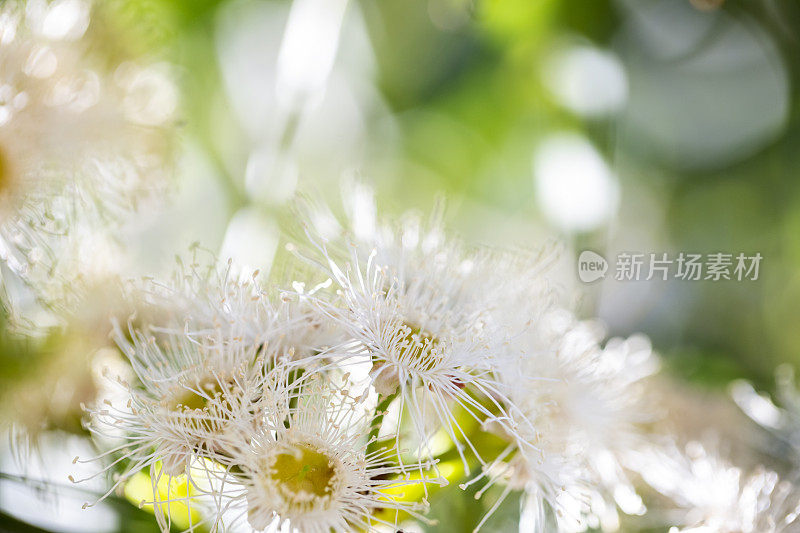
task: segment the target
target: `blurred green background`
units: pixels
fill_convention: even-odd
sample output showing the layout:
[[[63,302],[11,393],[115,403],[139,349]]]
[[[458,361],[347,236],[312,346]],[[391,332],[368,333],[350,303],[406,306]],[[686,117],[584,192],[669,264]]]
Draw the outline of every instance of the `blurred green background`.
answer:
[[[376,187],[379,203],[388,213],[431,208],[440,194],[447,198],[451,226],[469,241],[492,246],[534,247],[554,237],[566,243],[558,263],[559,280],[584,316],[600,316],[615,336],[641,331],[649,335],[673,376],[720,392],[731,379],[742,377],[769,391],[775,366],[800,360],[800,124],[797,110],[800,42],[800,4],[793,0],[365,0],[348,2],[340,0],[106,0],[97,4],[90,32],[108,46],[101,52],[111,65],[133,56],[169,64],[181,87],[180,156],[174,200],[166,210],[142,216],[132,241],[140,243],[134,262],[143,273],[169,269],[174,253],[195,242],[245,263],[268,265],[281,244],[280,226],[290,200],[300,190],[336,199],[342,177],[359,179]],[[760,253],[763,257],[758,281],[604,281],[582,286],[575,274],[576,256],[586,248],[612,259],[618,252]]]
[[[645,331],[680,376],[719,384],[741,375],[768,387],[775,365],[800,357],[800,239],[800,199],[797,100],[799,5],[794,1],[650,0],[497,0],[491,1],[435,0],[331,2],[314,15],[315,2],[292,2],[192,0],[111,0],[100,5],[106,29],[122,52],[172,62],[182,87],[184,155],[180,194],[186,205],[180,216],[198,216],[195,234],[173,236],[176,242],[196,240],[237,253],[222,231],[230,221],[272,235],[271,220],[295,191],[318,190],[333,196],[343,175],[353,174],[376,187],[381,205],[389,212],[430,207],[439,193],[447,196],[453,225],[468,240],[496,246],[536,246],[553,235],[568,243],[563,266],[565,286],[575,286],[573,252],[589,247],[611,258],[619,251],[761,253],[764,257],[757,282],[607,282],[578,289],[589,294],[579,301],[585,314],[606,319],[614,335]],[[256,177],[269,184],[265,192],[247,182]]]

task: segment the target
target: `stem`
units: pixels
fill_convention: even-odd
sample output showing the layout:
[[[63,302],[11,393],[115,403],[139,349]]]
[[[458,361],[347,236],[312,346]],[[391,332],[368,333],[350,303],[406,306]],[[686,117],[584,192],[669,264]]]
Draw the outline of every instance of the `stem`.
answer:
[[[289,374],[289,381],[292,386],[290,390],[289,407],[290,413],[296,408],[298,403],[303,384],[301,380],[305,372],[304,368],[298,368],[290,371]],[[288,417],[284,422],[286,428],[290,428],[290,421]],[[296,391],[297,389],[297,394],[292,394]]]
[[[217,178],[220,182],[228,196],[228,204],[230,208],[234,213],[249,203],[247,195],[235,178],[231,175],[222,157],[218,152],[212,140],[205,134],[198,135],[202,147],[204,148],[209,161],[213,167]]]
[[[396,398],[396,394],[393,394],[385,396],[379,396],[379,400],[376,409],[375,424],[369,434],[367,450],[367,455],[378,450],[381,443],[378,439],[379,432],[382,425],[385,414],[389,407],[392,401]]]

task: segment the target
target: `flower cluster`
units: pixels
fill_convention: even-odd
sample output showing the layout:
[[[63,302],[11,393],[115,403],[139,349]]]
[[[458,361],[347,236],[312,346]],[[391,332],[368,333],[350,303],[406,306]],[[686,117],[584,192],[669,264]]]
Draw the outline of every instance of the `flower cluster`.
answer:
[[[660,393],[670,380],[660,374],[662,362],[643,335],[609,339],[599,321],[579,319],[556,273],[557,245],[533,251],[478,247],[447,234],[439,204],[428,218],[411,212],[394,219],[380,218],[372,190],[358,182],[345,183],[341,218],[325,203],[302,197],[293,202],[295,220],[260,243],[264,231],[238,232],[238,224],[261,228],[262,171],[284,174],[287,195],[295,188],[294,145],[306,105],[290,113],[274,150],[252,152],[243,184],[230,177],[230,206],[238,210],[230,220],[222,250],[234,250],[233,242],[269,249],[263,264],[243,266],[193,247],[171,275],[131,279],[134,248],[123,236],[143,230],[147,204],[169,188],[178,98],[169,67],[98,47],[103,15],[90,0],[0,0],[0,279],[0,408],[3,430],[35,440],[45,431],[73,432],[97,446],[97,456],[73,458],[93,474],[74,483],[96,478],[108,483],[84,508],[122,497],[152,513],[161,531],[284,531],[313,533],[417,530],[437,526],[436,500],[457,492],[484,501],[467,528],[488,531],[510,501],[520,533],[606,531],[657,527],[677,533],[788,533],[800,530],[800,397],[790,370],[780,370],[775,403],[747,382],[734,383],[731,395],[744,412],[773,435],[764,466],[737,465],[706,441],[687,439],[670,428]],[[288,21],[295,25],[311,3],[296,2]],[[208,161],[227,173],[227,155],[212,152]],[[334,54],[340,31],[329,30],[327,53]],[[287,65],[293,45],[280,49],[279,71]],[[291,234],[290,242],[273,257],[273,243]],[[321,32],[315,23],[297,34]],[[210,118],[221,111],[212,97]],[[331,12],[340,19],[346,1]],[[666,253],[659,267],[667,279]]]
[[[551,251],[530,254],[473,248],[445,236],[439,214],[426,221],[411,215],[385,223],[363,213],[369,199],[326,234],[309,223],[307,244],[286,246],[304,279],[259,281],[258,274],[242,279],[230,263],[221,269],[194,257],[170,282],[147,280],[131,285],[140,311],[124,325],[117,323],[115,338],[135,371],[131,379],[108,376],[117,386],[113,396],[89,408],[88,428],[108,450],[99,458],[114,475],[114,488],[122,490],[133,476],[148,474],[152,490],[138,502],[154,511],[163,529],[204,525],[214,531],[254,530],[333,531],[398,529],[408,520],[426,523],[430,496],[452,481],[479,497],[496,499],[487,514],[474,526],[479,530],[509,495],[521,498],[520,531],[616,530],[624,518],[645,514],[642,483],[690,510],[691,520],[673,519],[667,525],[708,528],[744,509],[741,499],[755,493],[757,510],[768,509],[774,518],[797,496],[768,473],[755,474],[728,498],[727,507],[710,509],[706,500],[689,501],[668,481],[701,487],[710,482],[696,455],[678,453],[674,444],[662,445],[653,428],[660,416],[651,392],[660,364],[644,336],[606,341],[598,323],[578,320],[558,302],[558,293],[550,279]],[[652,476],[669,460],[670,476]]]

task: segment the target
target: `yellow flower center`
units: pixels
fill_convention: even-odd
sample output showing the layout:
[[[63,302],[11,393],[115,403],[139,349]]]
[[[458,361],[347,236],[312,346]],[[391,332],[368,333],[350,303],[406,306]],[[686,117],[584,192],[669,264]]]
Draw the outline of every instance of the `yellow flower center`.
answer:
[[[0,147],[0,190],[4,195],[9,193],[12,189],[14,185],[12,181],[13,175],[12,170],[13,170],[5,152]]]
[[[442,356],[438,351],[438,340],[432,334],[418,326],[405,322],[403,324],[405,333],[400,342],[400,359],[406,361],[407,365],[414,369],[421,371],[429,371],[436,367],[442,360]]]
[[[308,502],[308,496],[323,497],[332,493],[336,470],[334,464],[327,455],[306,444],[294,445],[288,450],[277,455],[269,471],[269,477],[275,482],[283,496],[291,503],[302,504]]]
[[[174,413],[179,413],[186,417],[186,421],[191,428],[202,434],[208,435],[217,433],[222,429],[219,425],[227,420],[228,411],[217,409],[210,413],[208,411],[209,403],[216,398],[222,404],[228,403],[229,397],[238,394],[237,386],[232,378],[210,374],[192,383],[187,384],[179,388],[166,404],[167,408]],[[198,444],[203,444],[202,439]]]
[[[400,384],[399,368],[403,368],[409,372],[429,372],[441,364],[443,358],[438,349],[439,343],[438,339],[425,330],[408,322],[404,322],[398,330],[396,346],[395,360],[390,361],[374,358],[371,373],[373,380],[373,385],[379,394],[386,396],[394,393]]]
[[[206,376],[195,384],[191,389],[182,387],[179,393],[173,397],[169,407],[173,410],[203,410],[207,405],[209,400],[214,398],[218,395],[223,396],[225,392],[216,376]],[[201,390],[205,395],[199,394]]]

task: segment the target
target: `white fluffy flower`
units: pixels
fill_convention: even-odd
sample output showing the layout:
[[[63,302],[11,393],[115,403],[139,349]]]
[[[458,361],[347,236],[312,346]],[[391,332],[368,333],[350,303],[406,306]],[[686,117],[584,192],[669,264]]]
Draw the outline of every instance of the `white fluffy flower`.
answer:
[[[154,484],[152,500],[143,503],[154,504],[161,525],[168,523],[169,517],[163,514],[155,487],[162,476],[172,477],[186,474],[195,457],[215,459],[226,454],[225,436],[240,425],[255,426],[258,415],[257,403],[262,395],[265,376],[264,356],[259,353],[259,348],[218,338],[199,343],[187,337],[160,339],[132,331],[133,341],[123,349],[132,361],[141,384],[135,387],[120,379],[119,384],[129,399],[122,405],[108,401],[89,410],[91,418],[88,428],[109,450],[94,460],[102,459],[109,462],[108,469],[122,471],[111,490],[126,481],[130,475],[148,468]]]
[[[123,471],[116,485],[124,483],[131,474],[148,468],[155,485],[162,476],[192,475],[190,467],[197,458],[211,460],[218,464],[229,457],[230,435],[256,430],[263,420],[265,407],[286,404],[279,396],[288,393],[288,378],[270,370],[280,367],[292,371],[323,366],[325,346],[308,344],[319,339],[317,322],[294,301],[288,301],[267,293],[252,281],[234,282],[226,274],[213,270],[205,274],[191,269],[176,278],[177,284],[154,285],[147,297],[163,315],[149,308],[149,319],[158,318],[164,326],[129,326],[129,332],[116,327],[116,340],[128,359],[138,379],[135,385],[118,380],[128,398],[126,405],[106,402],[92,409],[89,430],[112,448],[102,456],[113,460],[109,467]],[[169,527],[169,514],[162,511],[154,486],[154,504],[162,527]]]
[[[295,291],[285,291],[272,286],[262,286],[258,281],[258,271],[250,278],[241,279],[235,275],[235,266],[230,259],[224,268],[220,268],[212,254],[194,248],[187,261],[181,260],[172,278],[165,283],[147,279],[131,282],[130,299],[135,300],[145,320],[155,321],[159,326],[153,329],[159,334],[185,335],[198,340],[211,333],[222,331],[227,336],[249,345],[260,345],[268,342],[270,353],[297,360],[317,354],[331,345],[341,342],[341,334],[309,301],[320,287],[305,290],[302,283],[294,282]],[[282,331],[283,335],[274,335],[274,331]]]
[[[404,491],[432,480],[425,477],[408,477],[391,459],[389,449],[370,450],[368,437],[375,423],[374,410],[336,387],[319,374],[310,374],[293,382],[293,391],[285,400],[284,408],[264,409],[265,421],[256,432],[246,431],[239,440],[239,446],[227,463],[230,467],[224,478],[224,489],[219,499],[222,512],[215,523],[224,529],[232,529],[245,518],[255,532],[283,524],[291,531],[326,533],[332,531],[374,530],[379,524],[397,529],[397,514],[401,511],[424,521],[419,512],[427,508],[426,502],[403,499]],[[425,471],[431,465],[419,464],[414,467]],[[233,517],[226,524],[225,515]]]
[[[346,332],[355,348],[372,361],[372,384],[384,402],[396,397],[399,404],[398,422],[406,415],[413,422],[421,456],[432,456],[432,433],[442,430],[455,446],[464,464],[465,470],[469,470],[467,450],[482,464],[487,463],[474,448],[464,427],[464,416],[479,425],[495,421],[507,426],[507,431],[515,432],[514,424],[505,410],[513,409],[495,375],[498,363],[496,347],[506,339],[507,331],[494,318],[493,310],[503,305],[518,281],[501,276],[505,263],[518,260],[514,255],[484,250],[469,250],[456,240],[444,240],[440,214],[435,214],[426,225],[413,215],[407,215],[395,223],[377,226],[370,214],[373,207],[368,197],[355,202],[359,208],[352,214],[354,243],[349,254],[336,253],[337,242],[321,244],[326,270],[336,283],[340,300],[321,306]],[[528,278],[539,280],[542,263],[538,260],[529,264]]]
[[[611,339],[602,347],[603,331],[596,324],[576,321],[567,311],[552,311],[543,314],[526,328],[514,342],[506,345],[508,358],[500,368],[511,401],[525,417],[526,424],[519,424],[519,435],[512,435],[508,453],[512,459],[494,464],[488,471],[493,482],[504,479],[508,482],[502,499],[514,489],[525,489],[525,494],[520,531],[541,531],[553,527],[561,531],[583,531],[590,527],[615,528],[618,523],[616,507],[629,514],[644,513],[642,501],[636,494],[623,465],[627,453],[645,442],[641,424],[652,419],[652,411],[645,401],[646,379],[658,369],[658,362],[652,354],[647,338]]]
[[[796,531],[800,526],[800,489],[788,482],[780,480],[777,474],[760,467],[748,475],[696,442],[690,442],[683,454],[674,444],[646,449],[638,456],[639,468],[643,477],[652,487],[673,500],[682,509],[676,522],[682,525],[670,531],[690,533],[786,533]]]

